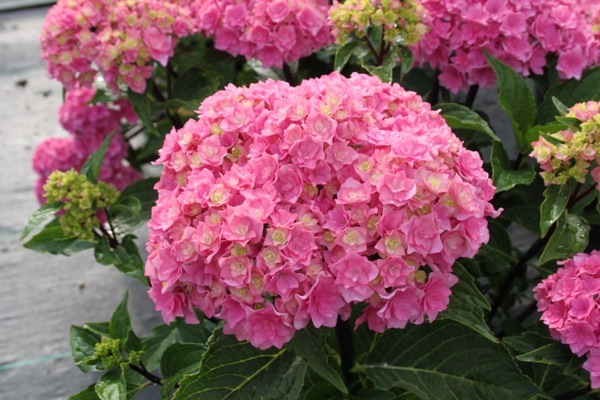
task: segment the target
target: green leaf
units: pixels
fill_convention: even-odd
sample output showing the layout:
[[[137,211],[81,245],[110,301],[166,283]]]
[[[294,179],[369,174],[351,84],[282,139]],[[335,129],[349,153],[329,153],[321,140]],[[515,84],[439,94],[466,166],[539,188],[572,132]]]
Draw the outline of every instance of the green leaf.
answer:
[[[149,285],[148,279],[144,274],[144,263],[140,255],[138,245],[132,240],[136,237],[130,234],[122,239],[120,244],[115,250],[115,254],[117,254],[119,262],[115,265],[117,269],[126,275],[136,279],[143,283],[145,285]]]
[[[69,236],[65,236],[57,218],[46,225],[42,230],[23,245],[24,247],[37,252],[42,253],[69,255],[94,247],[96,243],[92,241],[81,240],[75,237]]]
[[[565,125],[559,122],[555,121],[544,125],[537,125],[530,127],[525,135],[525,141],[528,145],[525,153],[530,153],[532,149],[531,143],[538,140],[542,134],[546,135],[560,131],[565,130]]]
[[[124,372],[122,368],[118,368],[107,372],[99,379],[95,386],[95,390],[101,400],[126,400],[127,394]]]
[[[101,88],[96,88],[95,94],[89,102],[88,104],[93,105],[99,103],[107,103],[112,102],[116,100],[118,100],[118,96],[113,93],[112,91]]]
[[[536,234],[539,235],[540,231],[540,216],[539,207],[528,205],[523,205],[519,206],[516,206],[503,210],[501,217],[505,218],[522,226]]]
[[[106,152],[111,141],[115,134],[115,131],[114,131],[104,139],[98,149],[91,154],[82,167],[80,171],[81,174],[86,176],[88,180],[92,183],[97,183],[100,171]]]
[[[496,188],[496,193],[508,190],[517,185],[525,184],[526,185],[531,183],[535,178],[535,170],[531,167],[527,165],[525,169],[517,170],[513,170],[510,165],[510,161],[503,147],[502,143],[494,141],[492,145],[492,149],[491,160],[493,181]]]
[[[292,340],[288,345],[296,354],[306,360],[312,369],[343,393],[347,393],[348,391],[341,377],[336,370],[329,366],[327,356],[323,349],[326,343],[327,337],[330,332],[323,329],[317,329],[312,327],[303,329],[297,332]]]
[[[144,352],[142,355],[142,360],[149,371],[152,371],[156,369],[160,366],[160,361],[165,350],[172,344],[178,340],[178,333],[175,325],[172,324],[168,326],[163,324],[157,326],[151,330],[147,337],[143,340],[144,346]]]
[[[559,116],[555,117],[555,118],[558,122],[563,124],[570,128],[574,129],[575,130],[579,130],[581,127],[581,122],[579,119],[570,117],[564,117]]]
[[[600,68],[596,67],[585,72],[580,80],[572,79],[568,80],[563,83],[554,86],[546,93],[538,111],[537,124],[543,124],[552,121],[557,113],[554,98],[560,101],[566,107],[570,107],[577,103],[591,100],[600,101]]]
[[[596,198],[598,195],[598,191],[596,190],[592,190],[592,191],[579,200],[571,207],[570,212],[574,214],[582,214],[587,206],[593,202]]]
[[[167,379],[188,371],[195,369],[199,367],[202,356],[206,349],[206,345],[195,343],[174,343],[166,349],[161,359],[160,368],[163,375]]]
[[[324,382],[320,382],[310,387],[307,391],[304,397],[304,400],[339,400],[344,398],[344,395],[340,391],[330,384]]]
[[[246,342],[239,342],[234,336],[222,334],[222,329],[216,329],[208,342],[208,349],[204,354],[199,372],[193,375],[186,376],[180,383],[180,387],[176,392],[173,400],[193,399],[214,400],[261,400],[265,399],[282,400],[290,400],[297,399],[302,388],[307,365],[300,357],[296,357],[293,353],[285,349],[280,350],[276,349],[259,350]]]
[[[540,231],[541,237],[545,237],[549,229],[558,219],[563,214],[569,199],[570,193],[570,189],[568,185],[550,185],[544,192],[545,199],[541,205],[540,210]]]
[[[522,375],[514,362],[502,345],[493,343],[485,338],[460,324],[448,321],[438,321],[433,324],[425,324],[402,330],[390,329],[384,333],[365,365],[360,366],[371,380],[381,389],[402,388],[416,394],[422,399],[484,399],[488,400],[527,399],[540,394],[540,390],[526,377]]]
[[[57,203],[45,203],[36,211],[28,218],[27,224],[20,238],[21,241],[30,234],[29,233],[47,219],[51,217],[62,208],[61,204]]]
[[[343,46],[339,47],[335,55],[334,68],[337,71],[341,71],[350,59],[353,53],[363,42],[357,41],[347,41]]]
[[[551,98],[552,102],[558,111],[560,115],[564,116],[565,115],[569,113],[568,107],[565,106],[557,97],[553,96]]]
[[[561,260],[566,259],[575,254],[582,251],[587,247],[588,243],[590,226],[584,218],[576,215],[563,213],[558,221],[556,230],[550,238],[540,258],[540,265],[549,261],[557,259]]]
[[[149,86],[153,83],[149,83],[145,93],[141,94],[134,91],[130,89],[128,91],[127,97],[132,105],[136,114],[142,122],[149,134],[156,136],[160,136],[160,135],[154,124],[152,120],[152,107],[151,102],[148,95]]]
[[[404,81],[404,78],[408,73],[411,69],[413,65],[414,57],[412,52],[409,47],[400,45],[402,46],[394,46],[398,55],[400,59],[400,82]]]
[[[442,320],[452,320],[462,324],[478,333],[496,344],[498,340],[485,322],[484,309],[489,311],[491,307],[486,299],[481,293],[477,287],[473,278],[460,263],[456,262],[453,267],[453,274],[459,278],[458,283],[452,287],[452,293],[449,305],[447,309],[439,314],[438,318]]]
[[[393,70],[396,65],[396,60],[398,56],[396,52],[390,52],[380,66],[375,66],[369,65],[364,62],[361,63],[361,66],[371,74],[371,75],[379,77],[382,82],[387,83],[392,83],[393,74]]]
[[[186,374],[196,371],[200,366],[200,362],[203,354],[206,350],[206,346],[202,344],[192,343],[175,343],[166,350],[161,360],[161,369],[164,379],[163,387],[161,390],[163,397],[168,398],[175,387]]]
[[[179,75],[173,84],[172,95],[173,98],[196,103],[192,110],[197,109],[201,101],[214,93],[223,86],[222,83],[223,76],[209,68],[192,68]]]
[[[124,295],[122,300],[112,315],[109,327],[109,333],[111,338],[116,339],[122,339],[127,340],[131,331],[131,324],[130,317],[129,313],[127,309],[128,297],[128,291]]]
[[[118,236],[129,234],[148,221],[151,215],[151,209],[155,204],[158,197],[158,194],[154,187],[159,178],[147,178],[135,182],[124,189],[121,193],[116,205],[113,206],[109,209],[112,219],[113,226]]]
[[[441,114],[444,118],[447,124],[453,129],[465,129],[484,133],[495,141],[501,141],[494,133],[486,121],[478,114],[465,106],[453,103],[439,103],[431,108],[435,110],[441,110]]]
[[[500,105],[507,113],[512,123],[519,151],[526,152],[528,144],[525,142],[524,137],[528,129],[535,121],[537,108],[534,94],[527,82],[523,77],[507,65],[497,59],[486,53],[486,56],[498,79],[500,91],[499,98]]]
[[[353,400],[396,400],[396,395],[390,391],[386,391],[379,389],[362,388],[357,394],[352,397]]]
[[[566,143],[562,140],[554,136],[544,133],[540,133],[541,138],[542,137],[551,144],[555,145],[555,146],[563,144],[565,144]]]
[[[79,393],[68,398],[70,399],[67,400],[99,400],[99,398],[96,392],[95,391],[95,384],[89,385],[86,389]]]
[[[553,343],[544,346],[537,349],[520,355],[515,358],[520,361],[546,364],[567,365],[571,360],[574,355],[567,346],[559,343]]]
[[[83,326],[84,328],[89,330],[99,335],[104,336],[109,336],[109,322],[102,322],[96,323],[90,322],[86,322]]]
[[[70,329],[70,342],[71,352],[76,366],[85,373],[96,370],[97,369],[93,366],[85,363],[94,357],[95,345],[101,341],[101,336],[89,330],[79,326],[72,325]]]

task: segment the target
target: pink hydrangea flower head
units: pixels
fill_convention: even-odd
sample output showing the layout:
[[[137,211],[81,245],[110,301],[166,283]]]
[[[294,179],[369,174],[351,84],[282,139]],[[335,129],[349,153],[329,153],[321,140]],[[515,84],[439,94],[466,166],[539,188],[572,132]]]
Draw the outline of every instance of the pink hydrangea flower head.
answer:
[[[382,27],[385,40],[406,45],[414,44],[427,29],[422,22],[424,10],[417,1],[409,0],[400,1],[396,0],[391,1],[373,0],[368,1],[360,0],[347,0],[340,4],[339,1],[335,0],[329,12],[333,34],[339,44],[343,44],[351,33],[363,38],[370,26]]]
[[[534,297],[537,301],[538,311],[542,312],[541,320],[547,325],[553,337],[570,346],[571,351],[580,357],[586,355],[588,360],[583,364],[584,369],[590,372],[592,388],[600,388],[600,306],[597,299],[600,287],[600,252],[595,250],[588,254],[580,253],[567,260],[558,262],[561,267],[556,272],[540,282],[534,289]]]
[[[49,75],[63,83],[67,89],[74,87],[76,83],[89,87],[97,73],[101,72],[110,88],[118,92],[118,84],[121,83],[140,93],[145,90],[146,80],[153,72],[152,59],[164,66],[172,55],[179,38],[195,32],[194,24],[195,16],[192,12],[192,2],[180,0],[140,0],[136,1],[118,0],[60,0],[48,12],[42,30],[41,40],[42,54]]]
[[[138,121],[128,100],[122,98],[108,103],[89,104],[96,93],[96,89],[76,87],[66,92],[65,100],[59,111],[59,120],[62,126],[70,133],[71,137],[50,139],[42,143],[37,147],[33,157],[33,169],[40,176],[36,185],[36,193],[39,201],[44,203],[42,186],[53,170],[66,171],[72,168],[79,171],[90,155],[98,149],[104,139],[112,132],[116,132],[108,147],[99,175],[100,180],[114,185],[117,189],[121,190],[136,180],[141,179],[141,174],[127,163],[128,145],[121,133],[121,123],[133,123]]]
[[[333,40],[328,20],[329,1],[323,0],[309,0],[305,1],[287,0],[211,0],[198,2],[196,12],[200,31],[208,37],[214,38],[216,48],[228,52],[233,55],[241,55],[248,59],[257,59],[266,67],[282,67],[284,63],[296,61],[327,45],[331,44]]]
[[[584,69],[600,64],[600,39],[596,27],[600,10],[597,1],[545,0],[507,1],[472,0],[456,1],[434,0],[421,0],[424,10],[424,23],[430,28],[413,47],[416,62],[440,69],[440,84],[455,93],[466,89],[468,85],[490,86],[495,80],[495,76],[484,55],[485,51],[509,65],[524,76],[543,74],[547,55],[554,54],[558,59],[557,68],[560,78],[567,79],[574,78],[579,79]]]
[[[311,323],[315,326],[335,326],[339,318],[348,319],[353,303],[368,305],[359,321],[378,331],[433,319],[447,307],[451,288],[457,281],[451,270],[457,257],[472,256],[489,237],[486,218],[499,215],[490,204],[494,190],[477,153],[467,151],[438,114],[416,94],[366,75],[356,74],[349,78],[335,73],[291,87],[285,82],[268,80],[245,87],[229,86],[203,101],[199,108],[199,119],[167,135],[158,163],[165,167],[156,188],[160,195],[151,217],[146,274],[163,291],[175,290],[179,294],[184,281],[190,304],[207,314],[224,318],[226,331],[261,348],[282,346],[295,332]],[[171,296],[152,296],[167,321],[182,313],[180,303],[173,303]],[[196,164],[195,156],[203,155],[207,141],[212,149],[210,159]],[[287,9],[280,3],[269,12],[283,19]],[[239,23],[241,16],[231,9],[231,23]],[[219,296],[208,296],[214,284],[219,286]],[[210,277],[190,284],[189,276]],[[450,189],[456,184],[466,196]]]

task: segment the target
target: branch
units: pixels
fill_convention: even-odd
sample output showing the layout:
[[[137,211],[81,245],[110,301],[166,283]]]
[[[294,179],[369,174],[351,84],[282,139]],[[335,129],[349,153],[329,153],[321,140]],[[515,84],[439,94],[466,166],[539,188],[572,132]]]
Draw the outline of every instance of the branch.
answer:
[[[147,379],[155,384],[159,385],[163,385],[162,379],[151,373],[141,364],[140,367],[137,366],[133,364],[129,364],[130,369],[138,373],[143,376]]]

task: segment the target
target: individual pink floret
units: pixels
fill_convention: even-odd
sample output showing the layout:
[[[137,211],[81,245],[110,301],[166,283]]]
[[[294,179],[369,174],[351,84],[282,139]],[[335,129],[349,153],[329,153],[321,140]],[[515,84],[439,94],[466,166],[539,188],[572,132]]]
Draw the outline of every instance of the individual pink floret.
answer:
[[[584,368],[590,372],[593,389],[600,387],[600,326],[600,305],[598,301],[598,294],[600,290],[600,251],[593,250],[590,254],[580,253],[567,260],[558,262],[562,267],[538,284],[534,289],[534,297],[537,301],[538,311],[542,312],[541,320],[547,325],[553,337],[570,346],[571,351],[580,357],[587,354],[587,361],[583,364]]]
[[[447,307],[452,287],[458,279],[452,274],[452,266],[457,257],[472,256],[489,237],[486,218],[499,215],[490,204],[494,189],[477,153],[467,152],[440,115],[416,94],[366,75],[355,74],[349,79],[335,73],[291,87],[285,82],[268,80],[245,87],[229,86],[206,99],[199,107],[199,119],[167,135],[158,162],[164,169],[156,188],[160,195],[151,215],[146,272],[153,284],[152,297],[167,323],[175,316],[186,316],[188,303],[206,314],[225,319],[225,331],[260,348],[280,347],[310,322],[315,326],[335,327],[339,318],[349,319],[352,304],[367,304],[360,320],[376,331],[432,321]],[[216,155],[207,162],[195,162],[209,140]],[[233,23],[241,18],[233,8],[229,17]],[[452,191],[452,185],[458,185],[465,195]],[[188,300],[178,300],[182,289]],[[217,286],[219,295],[209,294]]]

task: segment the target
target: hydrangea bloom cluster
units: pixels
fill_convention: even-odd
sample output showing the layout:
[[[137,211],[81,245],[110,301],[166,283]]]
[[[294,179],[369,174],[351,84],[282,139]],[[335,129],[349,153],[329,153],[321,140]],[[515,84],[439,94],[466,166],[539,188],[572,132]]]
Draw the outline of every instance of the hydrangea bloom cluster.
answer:
[[[123,98],[111,103],[89,104],[97,90],[90,88],[76,88],[66,92],[65,101],[59,111],[59,120],[63,127],[71,133],[71,137],[61,138],[51,138],[43,142],[36,148],[33,158],[33,168],[39,176],[36,186],[36,194],[40,202],[44,202],[43,191],[43,185],[54,170],[65,171],[71,168],[79,171],[87,159],[101,144],[106,137],[114,131],[121,132],[121,122],[133,123],[138,120],[129,102]],[[117,133],[110,142],[99,176],[100,180],[111,183],[120,190],[134,181],[141,178],[140,174],[125,162],[129,147],[121,134]]]
[[[117,92],[119,82],[140,93],[145,90],[146,80],[152,75],[153,67],[148,63],[153,59],[165,66],[172,54],[179,38],[193,33],[193,17],[188,0],[59,0],[56,5],[49,10],[43,26],[41,40],[42,54],[48,73],[70,89],[78,82],[85,86],[90,86],[99,69],[102,73],[109,87]]]
[[[560,144],[554,144],[542,136],[536,141],[532,143],[533,149],[530,155],[535,158],[540,165],[542,170],[541,175],[546,185],[553,184],[565,184],[571,176],[581,183],[585,183],[585,179],[592,164],[597,166],[590,172],[600,191],[600,132],[600,102],[590,101],[585,103],[579,103],[570,108],[565,116],[569,118],[575,118],[581,121],[579,129],[573,128],[546,134],[555,139]]]
[[[553,337],[570,346],[571,351],[579,357],[587,354],[587,360],[582,366],[591,373],[592,388],[600,388],[600,305],[598,301],[598,294],[600,290],[600,251],[594,251],[589,254],[581,253],[576,255],[572,258],[558,263],[563,266],[539,284],[534,289],[534,297],[537,301],[538,309],[542,313],[541,320],[548,326]]]
[[[283,64],[292,62],[309,55],[314,51],[332,43],[331,30],[328,21],[329,2],[325,0],[309,0],[303,1],[291,0],[208,0],[199,3],[197,12],[198,26],[203,34],[214,38],[216,48],[234,55],[241,55],[248,59],[254,58],[262,62],[263,66],[281,68]]]
[[[152,213],[145,271],[152,284],[149,293],[167,323],[180,315],[190,323],[197,322],[195,309],[225,320],[224,331],[259,348],[280,347],[292,338],[294,332],[312,322],[315,327],[336,325],[338,318],[348,319],[352,303],[368,304],[358,322],[378,331],[434,319],[448,305],[451,286],[458,282],[451,269],[457,257],[472,257],[489,237],[486,217],[498,215],[489,202],[495,191],[477,153],[465,149],[441,116],[416,94],[366,75],[354,74],[350,79],[336,73],[290,87],[287,83],[271,80],[246,87],[229,86],[208,98],[199,106],[200,119],[168,134],[157,162],[165,167],[156,188],[160,195]]]
[[[421,22],[423,9],[418,2],[411,0],[346,0],[341,4],[336,0],[329,12],[332,28],[332,32],[338,43],[344,43],[348,37],[353,34],[362,38],[366,33],[369,26],[383,26],[384,37],[388,42],[399,43],[406,45],[414,44],[428,28]]]
[[[96,212],[111,205],[117,201],[119,193],[112,185],[101,181],[96,184],[91,183],[85,176],[72,169],[65,171],[54,171],[49,177],[43,188],[45,192],[44,196],[49,203],[60,203],[64,214],[60,215],[59,220],[62,229],[65,234],[85,240],[91,240],[94,236],[93,229],[98,227],[100,223]]]
[[[579,78],[585,68],[598,64],[600,56],[600,39],[596,34],[595,24],[600,10],[596,0],[527,0],[523,1],[509,0],[422,0],[422,4],[427,11],[426,24],[431,29],[422,38],[414,49],[416,61],[427,63],[441,71],[439,78],[441,85],[455,92],[465,89],[469,85],[487,86],[495,81],[495,76],[484,55],[484,50],[506,63],[526,77],[531,73],[542,75],[548,53],[552,53],[558,56],[557,70],[561,78]]]

